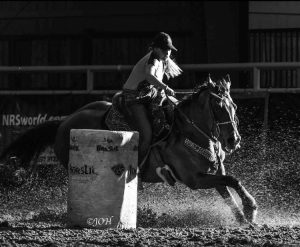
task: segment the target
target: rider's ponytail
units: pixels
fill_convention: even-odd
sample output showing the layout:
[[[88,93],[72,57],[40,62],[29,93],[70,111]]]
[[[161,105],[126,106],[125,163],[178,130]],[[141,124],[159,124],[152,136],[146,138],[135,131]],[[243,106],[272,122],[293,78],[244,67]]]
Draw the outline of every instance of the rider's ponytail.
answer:
[[[165,68],[165,73],[168,79],[171,77],[172,78],[173,78],[181,74],[182,72],[182,71],[178,65],[170,58],[169,57],[165,63],[166,69]]]

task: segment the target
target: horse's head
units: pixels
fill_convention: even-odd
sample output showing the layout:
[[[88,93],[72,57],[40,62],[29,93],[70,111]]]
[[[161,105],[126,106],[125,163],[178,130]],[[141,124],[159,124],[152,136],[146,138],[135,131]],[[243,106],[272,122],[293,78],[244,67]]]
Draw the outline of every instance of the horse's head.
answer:
[[[228,75],[227,78],[219,81],[215,83],[210,79],[205,83],[199,86],[193,94],[185,98],[179,105],[179,112],[183,113],[182,115],[188,123],[193,126],[194,134],[199,133],[200,134],[209,140],[215,142],[219,141],[222,145],[223,150],[230,153],[239,147],[239,145],[241,138],[237,129],[238,121],[236,114],[236,107],[230,95],[230,87],[231,83]]]
[[[212,82],[210,78],[208,84],[210,91],[210,103],[211,107],[212,117],[215,127],[215,135],[217,139],[222,143],[222,147],[225,151],[230,153],[236,149],[240,146],[241,137],[238,131],[238,119],[236,115],[236,111],[237,107],[233,101],[230,95],[230,90],[231,82],[228,74],[227,77],[228,78],[217,81],[216,83]]]

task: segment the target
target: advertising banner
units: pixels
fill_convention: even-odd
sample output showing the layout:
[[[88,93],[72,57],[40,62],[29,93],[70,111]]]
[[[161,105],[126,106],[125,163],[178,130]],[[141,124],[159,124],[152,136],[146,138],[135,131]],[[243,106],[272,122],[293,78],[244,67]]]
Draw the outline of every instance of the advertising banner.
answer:
[[[30,95],[8,96],[5,95],[0,97],[0,152],[23,132],[40,124],[46,121],[53,120],[62,120],[82,106],[90,102],[97,100],[97,96],[85,95],[42,95],[34,96]],[[53,165],[58,163],[58,162],[52,148],[47,148],[40,156],[38,160],[38,164]]]

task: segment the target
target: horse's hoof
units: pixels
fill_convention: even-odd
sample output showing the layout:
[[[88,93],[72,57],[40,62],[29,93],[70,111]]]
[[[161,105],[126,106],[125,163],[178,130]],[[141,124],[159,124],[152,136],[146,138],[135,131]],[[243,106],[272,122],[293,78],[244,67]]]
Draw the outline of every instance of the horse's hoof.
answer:
[[[239,214],[235,216],[237,221],[240,225],[241,226],[242,226],[248,223],[248,222],[244,216],[243,214]]]
[[[255,229],[259,229],[260,227],[261,226],[257,223],[253,222],[250,223],[249,221],[249,228],[255,230]]]
[[[242,224],[240,224],[240,226],[241,228],[254,230],[258,230],[260,228],[259,225],[253,222],[252,223],[250,222],[246,222]]]
[[[245,210],[244,214],[246,219],[247,219],[248,222],[253,223],[255,222],[257,213],[257,207],[250,207],[246,210]]]

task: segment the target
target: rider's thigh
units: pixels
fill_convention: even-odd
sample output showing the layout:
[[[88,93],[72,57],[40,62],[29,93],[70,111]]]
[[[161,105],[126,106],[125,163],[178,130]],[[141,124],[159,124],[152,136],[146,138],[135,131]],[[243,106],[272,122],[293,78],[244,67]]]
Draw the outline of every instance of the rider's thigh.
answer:
[[[146,107],[144,105],[140,104],[135,104],[131,106],[130,105],[131,116],[133,121],[132,122],[133,124],[137,129],[140,133],[141,137],[142,138],[146,141],[151,142],[152,134],[151,123],[150,123]]]

